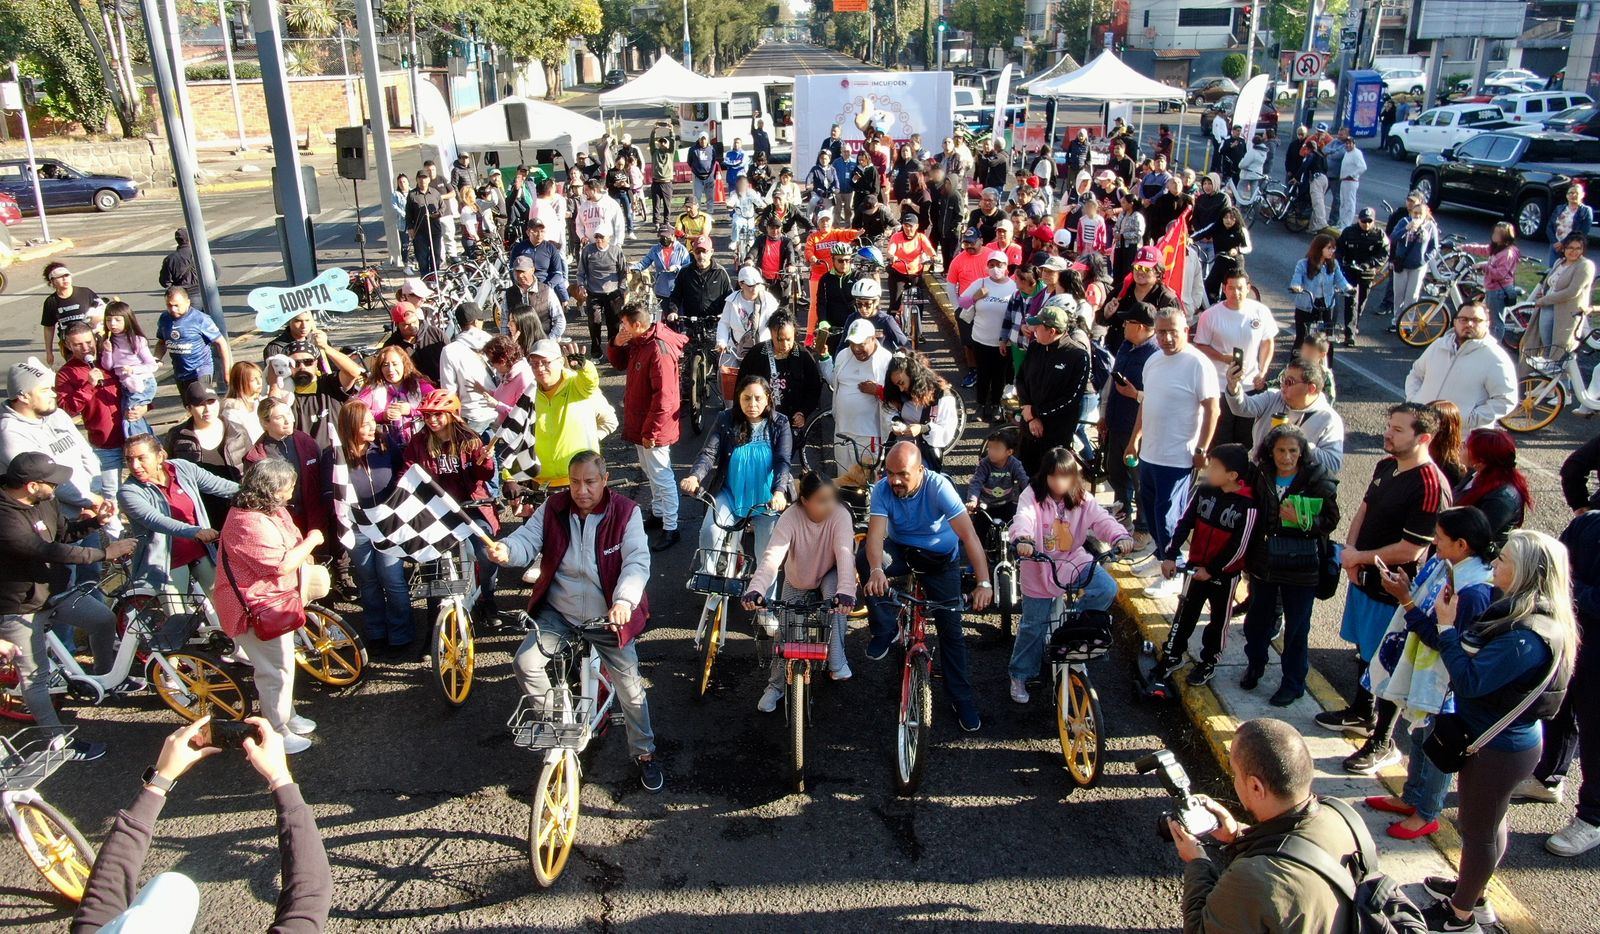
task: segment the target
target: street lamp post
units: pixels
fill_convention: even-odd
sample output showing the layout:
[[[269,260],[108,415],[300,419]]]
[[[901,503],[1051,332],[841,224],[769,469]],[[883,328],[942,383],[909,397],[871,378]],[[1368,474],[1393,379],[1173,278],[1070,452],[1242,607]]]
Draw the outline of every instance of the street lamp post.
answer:
[[[236,121],[238,148],[241,152],[248,149],[245,128],[232,48],[232,29],[227,17],[223,0],[217,0],[217,7],[227,70],[228,74],[233,108]]]
[[[693,70],[692,51],[692,46],[690,37],[689,22],[688,0],[683,0],[683,30],[682,49],[683,63],[684,67]]]

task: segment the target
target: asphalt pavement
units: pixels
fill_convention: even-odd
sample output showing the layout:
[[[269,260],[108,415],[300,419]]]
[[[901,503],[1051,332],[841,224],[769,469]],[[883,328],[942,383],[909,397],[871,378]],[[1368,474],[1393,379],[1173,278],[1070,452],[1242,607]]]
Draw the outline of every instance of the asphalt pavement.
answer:
[[[300,683],[301,711],[320,722],[315,747],[291,761],[324,834],[336,882],[333,930],[766,930],[1039,929],[1153,931],[1177,927],[1180,865],[1152,828],[1165,803],[1152,780],[1133,774],[1132,761],[1155,748],[1173,747],[1204,789],[1223,799],[1232,795],[1181,711],[1132,702],[1133,645],[1125,640],[1092,666],[1110,736],[1109,763],[1100,788],[1074,791],[1062,767],[1048,703],[1018,709],[1005,696],[1006,649],[986,617],[969,627],[984,728],[962,734],[947,715],[936,717],[933,754],[921,795],[908,801],[892,794],[890,758],[898,669],[863,659],[864,633],[858,624],[848,643],[856,678],[817,691],[814,791],[796,796],[782,787],[783,719],[753,709],[763,681],[741,622],[708,702],[692,700],[694,596],[682,591],[701,509],[686,501],[682,523],[691,540],[653,560],[654,623],[639,648],[668,779],[661,796],[641,790],[621,736],[602,737],[585,758],[582,820],[574,859],[553,891],[535,892],[525,859],[529,792],[538,764],[512,745],[503,724],[518,696],[508,668],[515,639],[496,635],[479,641],[479,681],[464,709],[446,712],[419,665],[377,665],[357,688],[337,693]],[[177,787],[159,825],[145,873],[175,868],[201,883],[201,931],[231,932],[265,929],[277,891],[277,857],[270,803],[253,771],[231,755],[203,763]],[[113,707],[76,709],[82,734],[113,747],[103,761],[67,766],[42,790],[96,842],[178,721],[150,695]],[[80,246],[68,256],[83,285],[129,298],[152,326],[158,305],[155,274],[181,216],[175,202],[149,200],[106,215],[67,215],[56,221]],[[1566,862],[1543,854],[1542,837],[1565,823],[1571,806],[1516,805],[1504,877],[1554,932],[1600,931],[1600,896],[1592,856]],[[1380,450],[1382,425],[1416,353],[1365,320],[1358,347],[1335,354],[1340,410],[1348,428],[1341,513],[1352,516]],[[231,327],[245,328],[244,293],[277,278],[277,245],[265,191],[203,198],[222,273]],[[1527,525],[1556,533],[1566,521],[1555,472],[1565,454],[1594,433],[1595,425],[1567,413],[1542,432],[1518,437],[1537,501]],[[34,929],[59,929],[67,913],[15,850],[0,862],[0,920]],[[1287,331],[1291,326],[1287,282],[1310,237],[1258,225],[1248,267]],[[38,268],[21,267],[0,303],[0,364],[37,350]],[[351,190],[324,180],[319,242],[328,263],[354,260]],[[1355,672],[1336,630],[1340,599],[1318,605],[1312,662],[1347,693]],[[761,48],[740,67],[749,72],[860,69],[858,62],[811,47]],[[1372,153],[1362,202],[1403,197],[1409,167]],[[631,450],[611,439],[613,488],[632,495],[641,487]],[[1449,207],[1441,219],[1445,230],[1485,240],[1492,218]],[[968,477],[984,429],[972,426],[950,464],[958,482]],[[372,211],[380,181],[361,185],[370,247],[382,237]],[[338,332],[376,334],[382,317],[358,312]],[[699,439],[685,438],[672,451],[679,472],[693,460]],[[942,334],[931,346],[937,366],[956,372]],[[606,372],[606,390],[620,400],[620,376]],[[520,606],[520,591],[506,588],[501,606]]]

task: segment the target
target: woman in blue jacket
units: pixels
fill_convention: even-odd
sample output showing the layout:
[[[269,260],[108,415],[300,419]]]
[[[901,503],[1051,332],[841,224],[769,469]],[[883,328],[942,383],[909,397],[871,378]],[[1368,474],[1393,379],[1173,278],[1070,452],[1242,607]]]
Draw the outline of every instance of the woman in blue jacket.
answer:
[[[1407,196],[1405,205],[1406,213],[1395,226],[1391,234],[1391,262],[1394,283],[1393,318],[1388,333],[1397,333],[1399,317],[1402,311],[1420,297],[1429,257],[1439,250],[1439,234],[1437,225],[1423,197],[1415,191]]]
[[[1586,190],[1583,183],[1575,181],[1567,189],[1564,203],[1551,212],[1546,231],[1551,247],[1546,267],[1552,267],[1561,260],[1561,246],[1566,237],[1574,233],[1587,235],[1593,225],[1593,208],[1585,203]]]
[[[1319,233],[1312,239],[1306,255],[1297,262],[1289,287],[1295,306],[1295,340],[1297,344],[1315,323],[1331,331],[1336,310],[1346,295],[1352,289],[1336,259],[1337,241],[1333,234]]]

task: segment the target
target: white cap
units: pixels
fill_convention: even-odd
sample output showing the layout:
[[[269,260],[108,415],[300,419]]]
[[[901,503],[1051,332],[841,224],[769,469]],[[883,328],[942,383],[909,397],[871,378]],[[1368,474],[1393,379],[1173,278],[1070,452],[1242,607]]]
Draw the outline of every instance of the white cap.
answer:
[[[1053,242],[1058,246],[1065,248],[1071,246],[1073,241],[1073,235],[1070,229],[1064,228],[1056,231],[1053,237]]]
[[[1006,252],[998,250],[989,252],[984,264],[986,265],[996,262],[1009,266],[1009,257]]]
[[[738,283],[741,285],[759,285],[763,284],[764,280],[759,270],[752,266],[743,266],[738,273]]]
[[[547,338],[537,341],[530,350],[529,356],[539,357],[548,360],[558,360],[562,358],[561,346],[556,340]]]
[[[849,327],[846,334],[846,341],[851,344],[862,344],[876,335],[876,329],[872,322],[862,318],[857,318]]]
[[[995,230],[1004,229],[1009,232],[1014,232],[1014,226],[1009,219],[1002,219],[995,224]]]
[[[423,298],[430,298],[433,294],[433,290],[419,277],[410,277],[405,279],[402,285],[402,291],[409,294],[413,294]]]

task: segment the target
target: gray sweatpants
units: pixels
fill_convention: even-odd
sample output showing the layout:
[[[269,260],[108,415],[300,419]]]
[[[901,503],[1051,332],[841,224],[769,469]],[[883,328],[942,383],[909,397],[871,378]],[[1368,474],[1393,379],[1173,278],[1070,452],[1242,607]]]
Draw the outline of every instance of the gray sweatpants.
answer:
[[[115,657],[115,618],[110,609],[93,594],[78,594],[57,604],[43,608],[30,615],[12,614],[0,616],[0,638],[15,644],[20,648],[15,659],[20,678],[20,692],[37,725],[43,727],[60,727],[61,722],[50,700],[51,662],[47,649],[49,631],[61,632],[67,624],[85,630],[89,635],[95,661],[95,674],[103,674],[108,670]]]
[[[516,651],[513,663],[515,674],[525,694],[541,698],[552,688],[547,666],[551,658],[559,654],[561,641],[576,636],[594,645],[602,657],[625,722],[631,753],[635,758],[655,753],[655,743],[635,643],[619,646],[617,635],[609,630],[575,630],[555,611],[547,607],[537,614],[538,629],[530,633]]]

